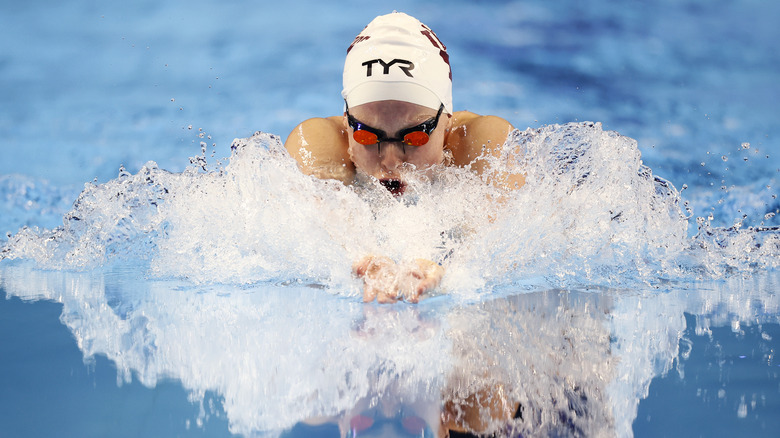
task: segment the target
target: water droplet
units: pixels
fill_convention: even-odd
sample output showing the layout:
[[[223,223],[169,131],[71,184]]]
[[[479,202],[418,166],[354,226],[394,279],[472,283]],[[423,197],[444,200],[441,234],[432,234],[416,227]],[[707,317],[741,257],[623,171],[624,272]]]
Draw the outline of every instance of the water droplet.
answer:
[[[728,160],[728,157],[725,155],[724,155],[720,158],[725,162],[729,161]]]
[[[741,148],[744,149],[749,149],[750,147],[750,143],[746,142],[744,142],[741,144]]]

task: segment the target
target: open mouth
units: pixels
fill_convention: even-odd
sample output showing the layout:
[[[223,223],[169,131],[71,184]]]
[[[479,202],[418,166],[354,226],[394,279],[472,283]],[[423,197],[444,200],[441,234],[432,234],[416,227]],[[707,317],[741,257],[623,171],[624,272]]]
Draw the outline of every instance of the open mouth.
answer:
[[[406,185],[401,180],[395,179],[381,179],[380,182],[385,188],[393,194],[393,196],[398,196],[402,195],[405,189]]]

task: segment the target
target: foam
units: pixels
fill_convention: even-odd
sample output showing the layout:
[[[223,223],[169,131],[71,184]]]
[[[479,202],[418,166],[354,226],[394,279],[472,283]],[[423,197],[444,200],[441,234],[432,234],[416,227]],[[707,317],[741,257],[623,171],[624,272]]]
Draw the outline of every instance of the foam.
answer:
[[[360,292],[350,270],[354,261],[368,254],[386,255],[400,262],[422,257],[441,262],[446,269],[442,290],[466,298],[489,292],[493,287],[510,284],[550,286],[624,286],[727,276],[734,272],[778,266],[778,232],[771,228],[718,228],[699,217],[700,232],[689,238],[690,212],[685,210],[678,189],[643,165],[635,141],[587,122],[515,131],[493,166],[497,172],[524,172],[528,183],[519,191],[506,191],[486,182],[492,175],[477,177],[467,169],[438,168],[427,176],[408,171],[409,190],[401,199],[395,199],[375,181],[365,178],[352,188],[302,175],[276,136],[260,133],[234,142],[229,163],[209,170],[193,166],[178,174],[165,171],[150,162],[134,175],[122,170],[117,178],[104,184],[88,183],[59,228],[51,229],[25,228],[8,239],[2,258],[32,260],[46,269],[89,269],[118,260],[147,260],[150,275],[157,278],[185,278],[195,283],[251,284],[261,282],[306,281],[325,285],[329,291],[350,296]]]

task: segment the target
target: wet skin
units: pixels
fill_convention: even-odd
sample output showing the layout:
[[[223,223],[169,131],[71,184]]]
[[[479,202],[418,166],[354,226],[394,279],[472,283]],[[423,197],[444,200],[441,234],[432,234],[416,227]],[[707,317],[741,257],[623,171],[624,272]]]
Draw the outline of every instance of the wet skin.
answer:
[[[405,145],[400,141],[383,142],[372,145],[364,145],[357,142],[352,135],[354,131],[349,126],[346,113],[342,119],[342,128],[347,131],[348,151],[351,160],[360,171],[379,180],[383,185],[395,195],[403,194],[406,184],[399,172],[403,168],[410,168],[425,172],[435,165],[444,162],[444,148],[446,136],[450,130],[452,116],[445,113],[439,118],[439,122],[435,129],[429,136],[428,142],[420,146]],[[391,138],[397,138],[399,131],[419,124],[435,117],[437,111],[429,108],[401,101],[381,101],[360,105],[350,109],[350,115],[365,124],[383,131]]]
[[[428,142],[420,146],[405,145],[400,141],[388,141],[373,145],[363,145],[353,139],[353,130],[349,125],[347,115],[308,119],[297,126],[290,134],[285,143],[286,149],[298,163],[302,172],[322,179],[336,179],[348,185],[353,183],[358,172],[374,178],[396,196],[402,195],[406,187],[403,177],[404,171],[429,172],[433,166],[441,164],[467,166],[478,175],[489,170],[489,160],[484,159],[486,155],[500,156],[503,145],[513,128],[506,120],[493,116],[482,116],[466,111],[460,111],[453,114],[442,113],[437,126],[431,133]],[[444,268],[429,260],[417,259],[396,262],[382,255],[368,254],[353,263],[353,273],[364,282],[363,301],[393,302],[399,300],[417,302],[438,286],[445,272]],[[350,115],[362,123],[385,132],[388,138],[397,138],[400,131],[417,125],[436,116],[437,110],[405,102],[389,100],[368,103],[348,108]],[[488,179],[493,184],[510,189],[521,188],[525,181],[522,174],[492,173]],[[452,158],[444,163],[448,154]]]

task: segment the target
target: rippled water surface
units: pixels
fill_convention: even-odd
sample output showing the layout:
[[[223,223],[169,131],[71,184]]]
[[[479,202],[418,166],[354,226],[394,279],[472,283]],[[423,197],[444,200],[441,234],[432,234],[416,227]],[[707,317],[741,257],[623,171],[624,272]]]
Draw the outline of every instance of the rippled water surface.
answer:
[[[516,436],[773,436],[780,424],[778,265],[780,261],[777,118],[778,6],[763,1],[659,2],[658,3],[494,2],[406,3],[384,7],[306,2],[250,7],[238,2],[152,2],[107,6],[91,2],[6,6],[0,17],[0,36],[13,43],[0,48],[1,104],[0,219],[0,339],[0,425],[10,436],[330,436],[371,426],[360,436],[435,433],[441,422],[469,408],[483,429]],[[281,145],[293,125],[310,116],[338,114],[343,49],[372,17],[395,9],[407,11],[433,28],[451,51],[455,108],[503,116],[518,128],[507,141],[498,169],[525,172],[527,185],[509,194],[460,169],[439,168],[424,178],[410,174],[408,192],[398,200],[371,180],[352,187],[302,176]],[[367,254],[384,254],[399,261],[422,257],[442,263],[447,273],[436,295],[418,304],[362,304],[351,262]]]

